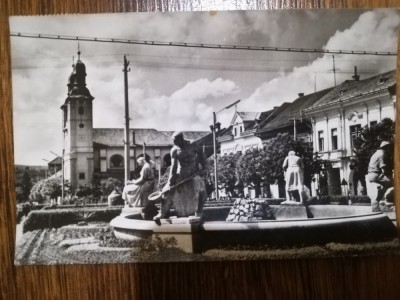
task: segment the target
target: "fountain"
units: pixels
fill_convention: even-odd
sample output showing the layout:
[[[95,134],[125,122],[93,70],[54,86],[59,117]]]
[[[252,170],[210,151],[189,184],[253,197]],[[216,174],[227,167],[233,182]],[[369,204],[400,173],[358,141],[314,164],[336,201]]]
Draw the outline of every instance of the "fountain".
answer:
[[[148,238],[155,235],[165,238],[174,237],[177,241],[178,247],[189,253],[199,253],[213,248],[242,245],[255,246],[268,245],[285,246],[308,245],[323,245],[330,242],[347,243],[355,243],[378,242],[391,240],[397,237],[397,228],[387,214],[380,212],[371,212],[371,206],[343,205],[268,205],[266,200],[236,200],[234,206],[212,207],[205,207],[203,218],[190,217],[180,218],[172,216],[168,219],[162,219],[160,226],[150,220],[145,220],[140,210],[125,208],[120,215],[112,220],[110,224],[113,228],[116,237],[129,240]],[[263,214],[258,214],[250,208],[265,202]],[[239,218],[231,217],[235,210]]]

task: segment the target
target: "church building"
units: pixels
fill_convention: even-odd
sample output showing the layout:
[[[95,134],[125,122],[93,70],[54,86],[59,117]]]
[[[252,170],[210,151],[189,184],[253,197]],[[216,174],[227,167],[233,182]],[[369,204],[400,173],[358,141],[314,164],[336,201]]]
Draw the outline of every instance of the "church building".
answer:
[[[93,108],[94,98],[86,86],[86,67],[80,58],[80,54],[78,50],[78,60],[73,66],[73,70],[68,81],[68,96],[61,108],[63,112],[63,137],[64,178],[69,181],[73,190],[80,186],[91,184],[94,175],[102,180],[111,177],[124,180],[124,128],[93,128]],[[130,161],[131,179],[136,171],[136,159],[145,154],[152,162],[153,166],[160,176],[170,164],[170,150],[174,144],[171,138],[173,131],[161,131],[151,128],[131,128],[129,132],[130,136]],[[185,139],[192,141],[204,140],[211,134],[206,131],[183,131]]]

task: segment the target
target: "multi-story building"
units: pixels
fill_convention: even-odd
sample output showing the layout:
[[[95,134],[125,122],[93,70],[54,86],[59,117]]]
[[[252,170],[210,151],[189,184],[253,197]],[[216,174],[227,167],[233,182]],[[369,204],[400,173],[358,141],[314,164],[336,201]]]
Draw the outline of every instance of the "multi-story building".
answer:
[[[372,126],[385,118],[395,119],[395,114],[396,92],[395,94],[396,75],[395,70],[361,80],[356,75],[354,80],[347,80],[335,87],[328,93],[308,108],[303,110],[304,116],[311,119],[312,127],[312,137],[314,152],[318,152],[321,158],[330,162],[332,167],[327,170],[326,186],[328,194],[332,195],[341,194],[357,194],[357,185],[351,161],[354,156],[354,140],[364,126]],[[319,188],[317,179],[314,186],[315,190]]]

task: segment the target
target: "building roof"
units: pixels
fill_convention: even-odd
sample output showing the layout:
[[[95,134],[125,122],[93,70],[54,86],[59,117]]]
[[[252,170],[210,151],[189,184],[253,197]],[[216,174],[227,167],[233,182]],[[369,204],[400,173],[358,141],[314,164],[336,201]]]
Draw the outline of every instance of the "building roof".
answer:
[[[262,113],[258,112],[241,112],[237,111],[236,113],[242,118],[243,122],[249,121],[253,121]]]
[[[59,156],[58,156],[52,160],[48,162],[48,166],[57,165],[61,165],[62,163],[62,158]]]
[[[307,108],[311,106],[330,91],[333,89],[331,88],[323,90],[310,94],[302,96],[297,99],[291,103],[284,103],[273,111],[274,116],[266,122],[262,123],[257,133],[262,133],[284,128],[293,124],[293,118],[301,119],[302,115],[302,110]]]
[[[232,126],[236,120],[237,116],[238,116],[242,119],[244,127],[244,131],[251,129],[254,125],[257,118],[258,119],[261,113],[262,112],[244,112],[236,111],[231,123]]]
[[[235,119],[235,118],[238,114],[242,119],[244,124],[244,131],[243,133],[247,131],[252,131],[258,128],[258,125],[264,121],[273,113],[276,108],[273,109],[268,111],[260,112],[235,112],[235,114],[229,127],[224,129],[224,131],[220,133],[218,137],[222,137],[220,138],[231,136],[233,135],[232,130],[233,130],[233,126],[232,124]]]
[[[171,138],[173,131],[159,131],[155,129],[147,128],[136,128],[134,129],[130,129],[130,140],[131,144],[141,145],[145,142],[147,146],[170,146],[174,144]],[[107,146],[124,146],[124,129],[118,128],[93,128],[93,142]],[[208,134],[208,132],[202,131],[184,131],[183,134],[185,139],[193,141],[197,140],[203,137]],[[132,140],[134,135],[134,141]]]
[[[313,104],[309,109],[310,110],[323,106],[345,101],[355,97],[360,96],[387,89],[392,86],[396,85],[396,72],[397,71],[393,70],[388,72],[379,74],[369,78],[362,80],[347,80],[335,87],[328,93]]]

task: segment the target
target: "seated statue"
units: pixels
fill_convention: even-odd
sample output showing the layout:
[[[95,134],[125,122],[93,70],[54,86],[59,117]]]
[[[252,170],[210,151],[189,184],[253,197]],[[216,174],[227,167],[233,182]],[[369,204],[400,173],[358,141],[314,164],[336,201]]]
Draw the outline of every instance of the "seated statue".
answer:
[[[201,217],[203,209],[207,196],[205,183],[202,177],[206,172],[206,167],[204,155],[197,146],[184,139],[182,132],[175,132],[172,137],[174,141],[174,146],[171,150],[171,167],[168,182],[162,191],[164,196],[161,203],[161,212],[153,219],[158,223],[161,218],[168,218],[171,207],[174,206],[177,217],[187,217],[191,215],[195,215]]]
[[[129,207],[145,207],[148,203],[148,199],[149,195],[153,192],[154,186],[154,181],[153,172],[149,163],[145,159],[144,157],[139,157],[137,160],[138,166],[142,167],[139,178],[135,180],[128,181],[122,192],[122,197],[125,202],[125,205]]]
[[[393,203],[393,184],[392,171],[389,166],[388,157],[389,148],[391,144],[386,141],[382,141],[378,150],[371,156],[368,168],[368,173],[366,179],[371,183],[373,183],[369,185],[371,186],[367,191],[368,196],[371,198],[371,205],[373,211],[380,211],[379,202],[383,201],[385,205],[388,202]]]

